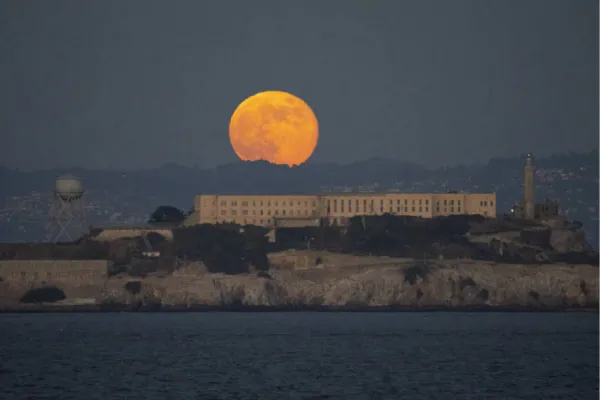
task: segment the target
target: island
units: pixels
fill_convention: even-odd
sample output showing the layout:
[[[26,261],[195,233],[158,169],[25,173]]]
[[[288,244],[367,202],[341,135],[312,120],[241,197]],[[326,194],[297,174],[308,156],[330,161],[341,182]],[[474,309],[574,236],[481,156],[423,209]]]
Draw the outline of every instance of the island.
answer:
[[[0,244],[0,310],[5,312],[50,311],[136,311],[248,310],[598,310],[598,254],[586,244],[581,225],[562,218],[532,221],[510,216],[487,218],[477,215],[459,215],[431,218],[385,215],[352,217],[345,226],[323,226],[270,229],[253,225],[205,224],[190,226],[171,226],[162,223],[134,228],[94,229],[74,243]]]

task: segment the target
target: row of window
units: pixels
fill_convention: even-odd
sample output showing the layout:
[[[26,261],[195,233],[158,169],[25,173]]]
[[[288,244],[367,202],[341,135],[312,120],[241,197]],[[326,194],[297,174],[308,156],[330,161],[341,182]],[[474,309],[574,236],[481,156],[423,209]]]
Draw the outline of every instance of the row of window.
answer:
[[[250,205],[253,207],[258,207],[256,206],[264,207],[265,203],[269,208],[272,204],[277,207],[281,204],[282,207],[292,207],[296,206],[299,207],[303,206],[307,207],[310,205],[308,200],[303,201],[283,200],[281,202],[277,200],[273,201],[240,201],[239,204],[243,207],[249,207]],[[219,205],[222,207],[238,207],[238,200],[233,200],[228,201],[226,200],[220,200]],[[312,208],[316,207],[316,201],[314,200],[310,202]],[[205,201],[205,206],[209,206],[208,201]],[[211,205],[215,205],[213,200]]]
[[[258,207],[264,207],[266,202],[267,208],[273,206],[277,207],[281,204],[282,207],[299,207],[303,206],[308,207],[310,202],[312,208],[316,208],[317,202],[313,200],[309,202],[308,200],[302,201],[285,200],[279,201],[278,200],[272,201],[241,201],[239,202],[242,207]],[[339,199],[339,205],[342,212],[347,205],[348,212],[352,212],[353,204],[358,212],[362,203],[363,212],[367,210],[368,203],[373,210],[375,203],[374,199],[368,200],[363,198],[362,202],[358,199]],[[221,200],[218,204],[222,207],[238,207],[238,200]],[[411,205],[429,205],[429,199],[411,199]],[[333,205],[334,213],[338,206],[338,199],[327,200],[328,209]],[[455,206],[455,199],[443,199],[443,205]],[[488,207],[488,200],[480,201],[480,207]],[[401,199],[395,199],[396,207],[402,204]],[[456,206],[461,207],[461,199],[456,199]],[[384,207],[384,199],[379,199],[380,207]],[[408,206],[409,202],[407,198],[403,200],[404,206]],[[394,204],[394,200],[389,199],[388,203],[390,207]],[[436,200],[436,206],[440,206],[440,200]],[[494,202],[489,200],[489,206],[493,206]],[[205,206],[209,206],[209,201],[205,200]],[[216,203],[212,201],[213,207]]]
[[[429,206],[413,206],[411,207],[395,207],[397,208],[390,207],[388,211],[382,209],[379,210],[381,214],[388,212],[391,214],[410,213],[417,213],[422,214],[423,212],[427,214],[429,213]],[[266,215],[271,216],[271,215],[278,216],[296,216],[300,217],[303,216],[308,217],[310,213],[305,209],[303,215],[299,210],[286,212],[286,210],[281,210],[281,214],[278,209],[271,213],[271,210],[267,210]],[[462,211],[461,206],[453,207],[443,207],[443,213],[448,214],[461,213]],[[236,210],[229,210],[229,214],[226,210],[221,210],[220,215],[222,217],[231,216],[235,218],[239,216]],[[242,210],[240,216],[246,216],[250,215],[249,210]],[[310,215],[312,217],[318,217],[317,211],[313,211]],[[436,205],[436,213],[440,214],[440,207]],[[266,214],[261,209],[259,213],[262,216]],[[252,215],[257,215],[256,210],[252,210]],[[370,210],[371,215],[375,210]],[[270,221],[270,218],[265,221]],[[264,220],[260,219],[261,223]]]
[[[266,215],[271,216],[269,215],[296,216],[317,216],[317,210],[312,210],[309,214],[309,210],[280,210],[274,210],[266,209]],[[265,215],[265,211],[261,209],[261,210],[253,210],[247,210],[243,209],[245,210],[241,210],[240,215],[246,216],[249,215]],[[226,210],[221,208],[220,213],[221,217],[227,215],[238,216],[238,210],[232,209]]]
[[[32,271],[28,272],[24,271],[15,272],[10,275],[14,278],[19,278],[23,280],[29,277],[30,278],[35,280],[42,279],[50,280],[54,278],[57,279],[65,278],[66,279],[82,279],[91,278],[95,277],[102,276],[102,274],[91,272],[79,272],[75,273],[71,272],[46,272],[44,273],[36,271]]]

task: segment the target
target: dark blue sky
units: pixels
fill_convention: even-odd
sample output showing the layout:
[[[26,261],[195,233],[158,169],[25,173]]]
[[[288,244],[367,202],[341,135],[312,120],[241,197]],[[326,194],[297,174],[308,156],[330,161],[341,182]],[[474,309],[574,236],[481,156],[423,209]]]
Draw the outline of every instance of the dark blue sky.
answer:
[[[593,0],[419,1],[204,1],[49,1],[11,0],[0,2],[0,131],[4,139],[0,151],[0,164],[25,169],[70,166],[101,168],[132,168],[156,166],[168,162],[208,167],[236,160],[228,140],[228,118],[241,100],[261,90],[284,90],[299,96],[309,103],[319,118],[321,139],[311,161],[351,162],[376,156],[418,162],[428,166],[486,161],[491,157],[516,155],[530,150],[539,155],[571,150],[584,151],[598,147],[598,2]]]

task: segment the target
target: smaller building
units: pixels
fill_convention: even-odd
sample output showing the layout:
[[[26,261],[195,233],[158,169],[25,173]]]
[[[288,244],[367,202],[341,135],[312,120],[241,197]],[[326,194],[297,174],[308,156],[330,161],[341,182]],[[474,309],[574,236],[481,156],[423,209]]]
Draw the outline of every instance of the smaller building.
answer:
[[[90,231],[95,233],[91,235],[91,239],[97,241],[107,242],[119,239],[130,238],[141,236],[144,236],[150,233],[154,233],[162,235],[166,240],[173,240],[173,226],[157,225],[158,226],[149,225],[144,225],[142,226],[104,226],[92,228]]]
[[[108,271],[113,262],[106,260],[4,260],[0,262],[0,276],[4,281],[13,282],[17,281],[23,283],[38,283],[43,282],[50,283],[54,282],[85,283],[103,282],[108,276]]]
[[[543,203],[536,203],[534,206],[534,220],[543,220],[555,218],[559,216],[559,210],[560,210],[558,202],[546,199]],[[523,200],[512,207],[512,214],[517,218],[523,219],[526,217],[525,206]]]

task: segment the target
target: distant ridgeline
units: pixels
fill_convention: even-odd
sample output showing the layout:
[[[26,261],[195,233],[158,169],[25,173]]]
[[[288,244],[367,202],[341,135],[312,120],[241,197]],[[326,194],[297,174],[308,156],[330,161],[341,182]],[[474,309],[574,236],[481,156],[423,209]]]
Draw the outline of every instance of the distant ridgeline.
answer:
[[[295,249],[323,250],[361,255],[369,254],[373,255],[421,259],[477,259],[508,263],[535,264],[563,262],[573,264],[598,264],[598,253],[590,251],[578,226],[565,223],[548,227],[537,222],[507,218],[489,219],[479,216],[453,216],[428,219],[383,215],[352,218],[346,227],[324,226],[277,229],[273,240],[269,240],[270,229],[251,225],[242,227],[234,224],[199,225],[172,229],[172,239],[155,232],[146,233],[142,236],[122,237],[105,241],[89,236],[76,243],[62,244],[0,244],[0,257],[4,260],[22,260],[47,259],[110,260],[111,275],[122,272],[142,277],[155,272],[173,273],[178,265],[178,260],[201,261],[210,272],[234,274],[269,270],[268,252]],[[147,250],[149,245],[152,251],[149,257]]]
[[[237,162],[209,169],[192,168],[171,164],[152,169],[126,172],[105,170],[71,170],[85,180],[90,200],[97,206],[87,214],[92,223],[107,223],[108,216],[120,216],[113,223],[147,222],[147,212],[158,204],[172,204],[187,209],[200,187],[204,193],[283,194],[297,194],[351,191],[357,193],[363,191],[376,191],[396,193],[442,193],[448,191],[497,193],[498,214],[514,209],[519,212],[518,202],[523,199],[523,157],[496,158],[483,165],[468,165],[430,169],[397,160],[371,159],[344,165],[309,163],[293,169],[261,162]],[[562,213],[570,219],[582,221],[590,243],[597,248],[598,241],[598,151],[561,154],[536,159],[536,201],[547,199],[558,202]],[[23,172],[0,167],[0,186],[5,190],[0,201],[0,241],[36,241],[44,238],[45,212],[49,205],[42,192],[51,191],[52,179],[69,171],[63,170],[50,170],[34,172]],[[27,209],[22,212],[13,211],[21,206]]]

